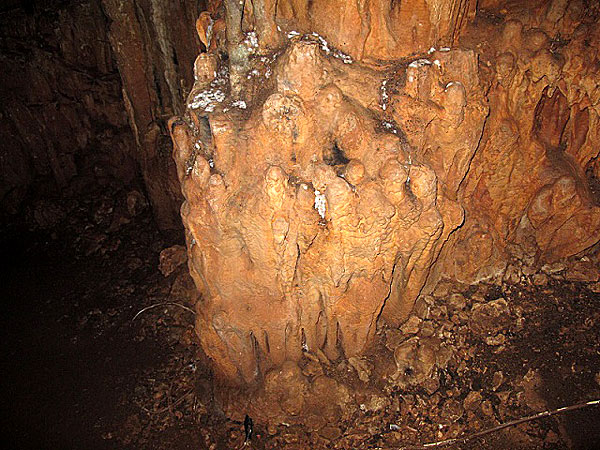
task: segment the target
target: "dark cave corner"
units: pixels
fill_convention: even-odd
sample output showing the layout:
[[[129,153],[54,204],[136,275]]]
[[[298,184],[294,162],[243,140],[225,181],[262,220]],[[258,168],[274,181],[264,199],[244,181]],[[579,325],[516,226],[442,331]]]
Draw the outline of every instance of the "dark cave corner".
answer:
[[[19,216],[51,215],[66,216],[70,201],[85,193],[91,195],[109,185],[114,189],[141,192],[150,204],[159,229],[182,230],[179,214],[181,196],[171,156],[171,146],[167,124],[169,117],[183,112],[183,99],[193,83],[193,62],[201,46],[193,28],[196,18],[205,7],[203,1],[187,1],[167,10],[160,2],[56,1],[4,1],[0,11],[0,45],[3,70],[0,76],[0,131],[1,141],[0,216],[3,222],[9,222]],[[141,14],[128,14],[137,8]]]
[[[593,448],[600,443],[598,406],[585,404],[600,396],[600,5],[584,0],[423,0],[351,2],[342,0],[4,0],[0,6],[0,276],[3,408],[0,435],[14,448],[116,449],[281,448],[399,448],[455,439],[454,448]],[[580,404],[579,410],[486,432],[534,413]]]

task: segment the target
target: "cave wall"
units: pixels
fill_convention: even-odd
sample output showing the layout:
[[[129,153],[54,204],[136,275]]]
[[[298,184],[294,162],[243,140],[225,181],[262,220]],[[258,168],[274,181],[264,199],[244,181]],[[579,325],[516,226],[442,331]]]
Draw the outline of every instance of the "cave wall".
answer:
[[[480,49],[483,75],[487,86],[490,113],[482,139],[460,192],[461,202],[467,209],[465,223],[447,245],[438,270],[451,279],[466,283],[501,278],[510,262],[516,277],[525,268],[526,272],[545,264],[550,264],[580,253],[596,244],[600,238],[600,197],[598,188],[600,144],[598,132],[600,83],[598,72],[600,34],[598,5],[588,5],[582,1],[556,1],[525,5],[507,13],[501,26],[481,20],[470,36],[465,36],[464,45],[476,45],[483,33],[494,46]]]
[[[5,214],[15,214],[27,198],[49,197],[67,191],[75,184],[79,186],[97,182],[97,178],[113,177],[129,182],[134,178],[136,172],[134,144],[122,103],[120,79],[106,31],[107,24],[98,0],[74,2],[46,2],[37,6],[23,7],[21,2],[6,2],[0,11],[0,118],[0,210]]]
[[[205,2],[196,0],[169,4],[158,1],[51,0],[42,2],[8,1],[0,8],[0,57],[3,68],[0,78],[0,210],[5,217],[13,215],[36,199],[52,196],[79,195],[81,191],[110,179],[126,185],[141,177],[159,227],[165,229],[182,228],[179,213],[181,196],[170,151],[170,140],[166,126],[167,119],[184,110],[183,100],[193,85],[193,60],[202,47],[194,30],[194,23]]]
[[[102,5],[109,21],[108,34],[122,81],[123,100],[138,149],[138,160],[148,194],[157,222],[161,228],[181,228],[179,209],[182,201],[173,161],[170,155],[170,140],[166,124],[169,118],[176,114],[181,114],[184,109],[184,99],[193,85],[193,62],[201,47],[194,25],[199,13],[205,8],[203,0],[188,0],[177,2],[166,2],[158,0],[102,0]]]

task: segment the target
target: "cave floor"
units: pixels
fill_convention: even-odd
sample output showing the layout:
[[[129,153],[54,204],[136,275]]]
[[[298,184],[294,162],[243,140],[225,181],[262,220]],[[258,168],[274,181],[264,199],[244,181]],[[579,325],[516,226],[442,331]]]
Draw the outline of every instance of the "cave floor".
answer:
[[[142,311],[146,307],[167,302],[184,304],[179,284],[182,267],[166,278],[158,271],[159,253],[164,248],[181,243],[180,236],[163,236],[154,228],[147,212],[125,220],[119,220],[119,192],[110,197],[80,202],[55,229],[40,231],[2,230],[0,284],[3,309],[1,330],[3,411],[0,439],[16,449],[71,449],[326,448],[396,448],[469,435],[531,414],[600,398],[600,286],[566,281],[557,276],[532,276],[515,285],[462,287],[463,299],[448,306],[439,297],[430,297],[429,314],[420,321],[443,329],[442,338],[455,356],[452,364],[440,371],[436,387],[418,386],[390,389],[376,404],[357,410],[350,419],[313,432],[299,426],[265,426],[255,422],[253,439],[244,445],[244,424],[223,418],[213,406],[209,371],[194,341],[192,313],[172,303]],[[600,407],[590,407],[520,424],[464,442],[459,442],[444,448],[600,448]],[[483,302],[505,297],[510,308],[506,318],[515,323],[484,337],[470,312],[477,294]],[[390,330],[381,329],[381,336],[390,336]],[[369,358],[377,360],[377,346]]]

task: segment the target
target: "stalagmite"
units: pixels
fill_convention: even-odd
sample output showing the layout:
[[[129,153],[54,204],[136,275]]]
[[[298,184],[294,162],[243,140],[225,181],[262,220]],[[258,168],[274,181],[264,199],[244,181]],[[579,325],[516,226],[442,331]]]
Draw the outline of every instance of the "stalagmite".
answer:
[[[566,20],[579,20],[550,6],[534,25],[508,19],[488,54],[467,43],[478,39],[467,27],[477,3],[468,1],[342,3],[256,0],[250,5],[229,0],[198,22],[200,37],[208,50],[195,61],[195,81],[184,117],[170,122],[178,174],[185,200],[181,212],[187,232],[190,271],[202,298],[197,305],[197,334],[221,382],[254,390],[248,406],[258,415],[279,421],[299,415],[317,388],[297,368],[303,357],[330,361],[366,355],[379,325],[398,326],[409,316],[416,299],[442,277],[468,283],[502,276],[508,260],[516,258],[531,263],[549,262],[584,251],[600,239],[600,210],[585,175],[598,176],[596,123],[599,79],[576,36],[561,50],[554,49],[547,33],[561,30]],[[294,386],[291,395],[280,392],[276,386],[284,380]],[[406,351],[430,352],[429,346],[416,343]],[[599,42],[597,30],[588,29],[589,39]],[[344,389],[330,380],[322,382],[334,390]],[[278,403],[278,409],[260,410],[270,402]],[[394,354],[399,368],[403,353],[400,349]],[[208,27],[224,21],[227,27]]]

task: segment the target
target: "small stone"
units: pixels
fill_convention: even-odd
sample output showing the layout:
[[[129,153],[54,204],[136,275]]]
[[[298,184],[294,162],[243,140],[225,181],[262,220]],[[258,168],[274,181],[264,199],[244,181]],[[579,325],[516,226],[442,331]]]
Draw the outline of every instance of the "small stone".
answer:
[[[337,439],[341,434],[341,432],[340,428],[333,426],[325,426],[325,427],[320,430],[319,430],[318,434],[325,439],[329,440],[330,441]]]
[[[439,306],[436,305],[432,307],[430,311],[431,313],[431,318],[434,320],[439,320],[443,318],[444,316],[442,308]]]
[[[441,345],[436,355],[436,363],[437,367],[441,369],[445,369],[453,355],[453,351],[451,347],[445,345]]]
[[[575,262],[572,266],[567,269],[565,276],[568,281],[577,282],[598,282],[600,279],[600,270],[592,261],[586,260],[582,260]]]
[[[548,277],[546,274],[542,273],[535,273],[537,274],[533,275],[532,280],[533,284],[537,286],[543,286],[547,285],[548,281]]]
[[[421,383],[431,376],[433,370],[435,365],[436,354],[439,349],[439,343],[434,339],[420,339],[413,337],[401,344],[394,352],[394,358],[397,368],[396,372],[392,377],[399,387],[404,388],[409,385],[415,385]]]
[[[435,333],[435,329],[431,321],[425,321],[422,326],[421,329],[420,335],[423,337],[432,337]]]
[[[481,403],[481,408],[484,415],[488,416],[488,417],[493,415],[494,414],[493,407],[490,401],[486,400]]]
[[[365,360],[361,358],[355,357],[349,357],[348,362],[356,371],[360,380],[365,383],[368,383],[370,378],[371,372],[371,368],[369,363]]]
[[[504,298],[500,298],[486,303],[481,303],[473,305],[471,312],[471,319],[469,323],[471,329],[476,333],[483,336],[488,335],[488,336],[496,334],[508,325],[510,319],[509,314],[510,312],[508,304]],[[490,343],[488,345],[499,345]]]
[[[383,411],[386,407],[390,405],[390,400],[383,396],[373,394],[368,397],[367,401],[361,403],[361,409],[370,412],[376,412]]]
[[[403,334],[408,335],[412,335],[418,333],[420,326],[421,322],[422,322],[420,318],[414,315],[411,315],[408,319],[400,328]]]
[[[386,347],[392,352],[403,342],[408,338],[398,329],[388,329],[385,333],[386,338],[385,343]]]
[[[136,190],[132,190],[127,194],[126,203],[128,212],[131,217],[135,217],[142,213],[147,207],[148,203],[146,199],[143,194]]]
[[[461,310],[465,308],[466,306],[466,302],[465,297],[461,294],[459,293],[455,293],[450,296],[447,304],[449,308],[457,310]]]
[[[470,299],[474,302],[485,302],[486,300],[485,293],[481,290],[479,290],[477,291],[471,295]]]
[[[449,399],[444,402],[440,412],[440,417],[450,422],[455,422],[461,418],[464,412],[462,405],[457,400],[453,399]]]
[[[453,283],[447,280],[444,280],[439,282],[434,291],[434,296],[438,298],[443,298],[447,296],[452,290],[453,286]]]
[[[415,315],[423,320],[429,318],[430,306],[433,302],[433,297],[427,296],[420,296],[415,302],[413,311]]]
[[[415,404],[416,400],[416,399],[415,395],[411,394],[404,394],[406,395],[402,395],[402,400],[404,404],[411,405],[411,406]]]
[[[186,247],[180,245],[176,245],[165,249],[161,251],[159,259],[159,269],[163,275],[166,277],[173,273],[176,269],[187,261],[187,251]]]
[[[522,274],[527,277],[530,277],[535,274],[536,268],[532,265],[524,265],[522,268]]]
[[[424,388],[428,395],[432,395],[437,392],[440,386],[439,377],[435,376],[425,380],[422,384],[423,389]]]
[[[481,403],[482,401],[482,397],[480,392],[478,391],[471,391],[467,396],[464,401],[463,404],[464,409],[468,411],[473,411],[477,409]]]
[[[504,376],[502,372],[503,371],[498,371],[494,373],[492,381],[492,390],[495,391],[500,387],[504,380]]]
[[[492,346],[496,346],[501,345],[505,343],[505,335],[501,333],[495,336],[487,336],[484,338],[484,342],[488,345]]]
[[[557,262],[550,264],[546,264],[542,266],[541,270],[545,273],[549,275],[552,275],[563,271],[566,267],[564,263],[565,262]]]

